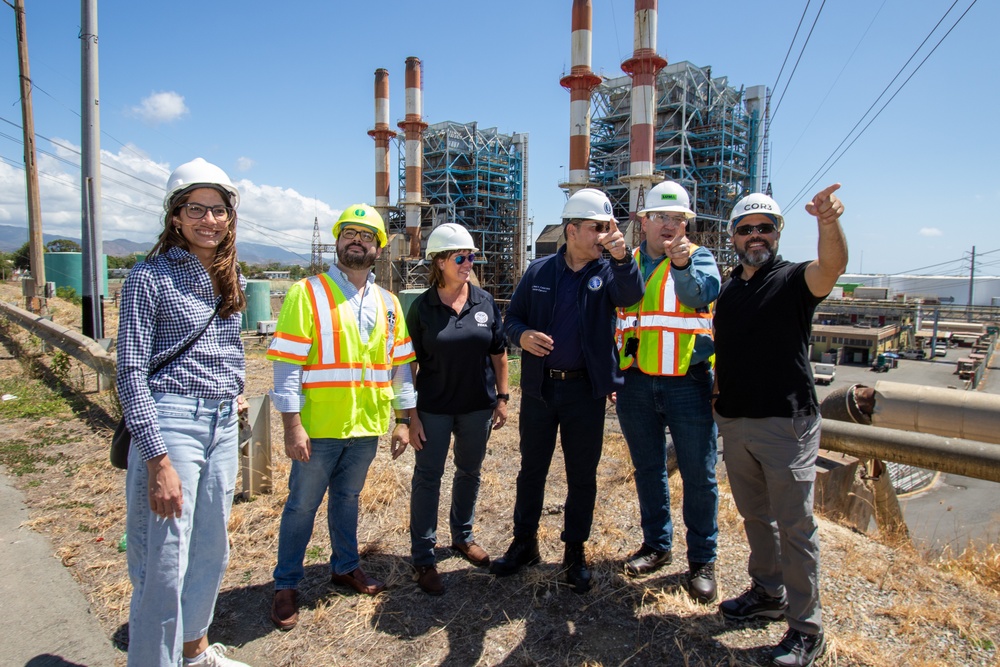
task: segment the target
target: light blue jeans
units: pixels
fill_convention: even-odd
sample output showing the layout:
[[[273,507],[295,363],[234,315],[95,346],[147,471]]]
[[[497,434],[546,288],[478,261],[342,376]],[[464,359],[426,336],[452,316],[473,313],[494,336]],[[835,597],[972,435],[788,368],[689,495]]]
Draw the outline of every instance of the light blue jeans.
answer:
[[[181,518],[163,519],[150,510],[147,466],[133,443],[129,458],[126,487],[127,501],[128,570],[133,589],[130,608],[128,659],[129,666],[181,666],[183,642],[194,641],[206,635],[213,618],[215,604],[229,557],[227,526],[238,472],[238,424],[234,400],[212,400],[154,393],[160,430],[167,447],[169,458],[180,479],[183,497]]]
[[[332,574],[348,574],[359,566],[357,535],[359,495],[364,485],[369,467],[377,452],[378,436],[343,439],[311,439],[311,453],[309,462],[293,461],[289,481],[289,495],[284,508],[280,527],[277,565],[273,574],[276,590],[296,589],[304,574],[304,556],[313,531],[316,512],[328,489],[328,524],[332,551],[330,565]]]
[[[419,415],[426,437],[422,450],[414,450],[415,463],[411,485],[410,526],[412,563],[416,566],[435,565],[434,549],[437,541],[437,524],[441,482],[453,432],[455,437],[454,452],[455,471],[452,483],[452,500],[449,519],[452,544],[462,544],[473,541],[473,528],[476,503],[480,486],[480,473],[492,427],[493,408],[487,409],[460,415],[440,415],[420,411]]]

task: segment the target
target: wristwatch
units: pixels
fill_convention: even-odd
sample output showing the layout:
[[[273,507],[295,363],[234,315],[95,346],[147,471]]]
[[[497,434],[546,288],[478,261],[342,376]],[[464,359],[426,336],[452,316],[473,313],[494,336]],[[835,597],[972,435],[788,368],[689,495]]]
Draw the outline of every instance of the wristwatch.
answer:
[[[396,424],[403,424],[409,426],[410,426],[411,421],[410,417],[396,417],[395,420]]]
[[[497,393],[497,400],[503,400],[509,402],[510,400],[510,394],[508,393]]]

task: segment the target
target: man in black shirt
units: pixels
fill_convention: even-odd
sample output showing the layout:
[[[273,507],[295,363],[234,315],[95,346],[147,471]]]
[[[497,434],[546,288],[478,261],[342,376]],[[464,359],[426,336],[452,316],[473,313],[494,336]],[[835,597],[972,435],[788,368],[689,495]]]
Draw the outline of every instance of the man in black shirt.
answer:
[[[825,648],[819,592],[819,538],[813,511],[815,464],[820,438],[820,417],[808,356],[812,314],[846,268],[848,257],[846,240],[839,222],[844,207],[834,193],[841,186],[835,183],[817,194],[805,207],[819,221],[818,259],[794,265],[776,255],[784,219],[776,202],[765,194],[751,194],[735,204],[728,227],[740,264],[720,292],[715,319],[717,393],[714,405],[733,497],[742,517],[751,551],[748,569],[753,584],[742,595],[719,604],[724,617],[736,620],[785,617],[790,628],[772,653],[772,665],[783,667],[812,665]]]

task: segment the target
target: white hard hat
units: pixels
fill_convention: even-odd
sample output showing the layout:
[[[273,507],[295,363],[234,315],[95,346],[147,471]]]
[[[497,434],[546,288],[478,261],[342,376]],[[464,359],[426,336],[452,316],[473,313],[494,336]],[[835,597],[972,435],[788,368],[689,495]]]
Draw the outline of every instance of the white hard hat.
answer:
[[[737,222],[743,217],[753,214],[762,214],[771,217],[774,221],[778,231],[783,229],[783,218],[779,205],[769,196],[762,193],[753,193],[739,200],[733,208],[729,221],[729,235],[733,235]]]
[[[602,191],[592,188],[584,188],[571,195],[567,200],[564,206],[561,217],[563,220],[572,219],[581,219],[607,222],[612,219],[612,206],[608,197]]]
[[[433,229],[428,238],[425,257],[429,259],[437,253],[458,250],[465,250],[478,251],[468,230],[460,224],[454,223],[444,223]]]
[[[168,179],[167,190],[164,200],[164,209],[169,213],[170,202],[177,193],[196,186],[215,187],[220,187],[230,194],[230,206],[235,209],[239,206],[239,192],[226,173],[220,168],[199,157],[176,168]]]
[[[658,211],[667,212],[677,212],[684,213],[687,220],[694,219],[696,215],[690,207],[690,196],[684,187],[673,181],[664,181],[652,187],[646,195],[644,208],[638,211],[638,215],[643,216],[650,212]]]

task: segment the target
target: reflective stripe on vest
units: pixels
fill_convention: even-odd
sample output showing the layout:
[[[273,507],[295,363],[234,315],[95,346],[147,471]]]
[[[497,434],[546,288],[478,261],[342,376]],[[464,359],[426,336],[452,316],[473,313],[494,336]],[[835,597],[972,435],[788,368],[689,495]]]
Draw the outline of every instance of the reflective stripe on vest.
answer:
[[[627,308],[619,308],[617,312],[616,341],[619,351],[621,369],[627,369],[637,362],[639,370],[650,375],[678,376],[687,374],[694,348],[697,334],[712,334],[712,310],[710,306],[707,312],[700,312],[681,303],[674,292],[674,281],[670,279],[669,259],[664,259],[653,272],[647,282],[644,296],[638,305]],[[638,348],[635,357],[624,355],[629,339],[638,338]],[[636,262],[640,262],[640,252],[638,248],[634,252]],[[692,253],[699,247],[693,244],[690,249]]]

